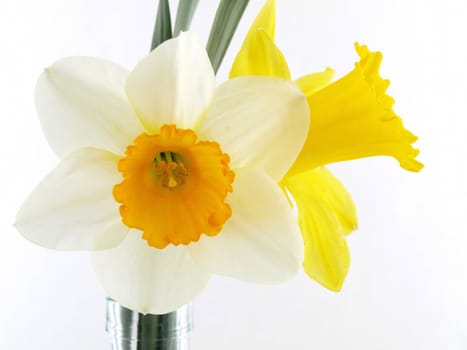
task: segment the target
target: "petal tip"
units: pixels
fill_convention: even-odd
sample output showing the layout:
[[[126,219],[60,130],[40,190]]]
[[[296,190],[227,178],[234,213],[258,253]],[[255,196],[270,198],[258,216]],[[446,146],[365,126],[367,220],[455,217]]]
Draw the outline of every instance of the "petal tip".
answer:
[[[304,266],[305,273],[312,279],[316,282],[330,291],[335,292],[339,292],[342,290],[346,277],[348,270],[343,271],[342,270],[340,275],[339,276],[335,276],[335,278],[323,278],[323,276],[319,276],[313,273],[311,272],[313,271],[308,272],[306,268]]]

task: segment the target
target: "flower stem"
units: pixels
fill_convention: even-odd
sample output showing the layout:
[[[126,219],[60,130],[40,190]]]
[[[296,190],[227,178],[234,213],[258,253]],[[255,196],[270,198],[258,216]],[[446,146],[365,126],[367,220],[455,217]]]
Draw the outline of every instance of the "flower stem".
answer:
[[[112,350],[189,350],[189,341],[188,334],[192,329],[193,325],[191,305],[185,305],[170,313],[158,315],[148,314],[142,314],[124,307],[120,305],[111,298],[107,298],[106,305],[107,311],[106,330],[111,340]]]
[[[181,31],[185,31],[189,29],[194,13],[198,4],[199,0],[180,0],[178,6],[175,24],[173,36],[176,37]]]
[[[208,55],[211,61],[214,71],[217,73],[235,31],[247,5],[250,0],[221,0],[217,10],[208,41],[207,48]]]
[[[153,50],[162,43],[167,40],[172,38],[172,30],[170,10],[168,0],[159,0],[158,10],[157,12],[155,24],[152,38],[151,47],[151,51]]]

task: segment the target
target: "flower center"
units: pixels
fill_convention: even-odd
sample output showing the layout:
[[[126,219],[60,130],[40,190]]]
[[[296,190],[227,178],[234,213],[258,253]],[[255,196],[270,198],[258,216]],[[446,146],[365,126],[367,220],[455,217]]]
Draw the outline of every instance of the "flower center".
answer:
[[[181,158],[177,153],[169,151],[165,151],[157,154],[154,158],[154,166],[156,173],[160,180],[162,185],[170,189],[174,189],[181,186],[185,183],[185,179],[188,174],[187,168]]]
[[[230,157],[224,153],[216,142],[198,141],[194,130],[178,129],[173,125],[163,125],[159,134],[151,135],[144,133],[138,136],[132,145],[128,146],[125,157],[119,161],[119,170],[123,176],[123,181],[114,187],[113,194],[116,201],[120,203],[120,214],[125,225],[143,231],[143,237],[150,246],[162,249],[169,244],[180,245],[198,241],[202,234],[217,235],[226,221],[231,215],[231,208],[225,201],[228,194],[232,189],[234,174],[229,167]]]

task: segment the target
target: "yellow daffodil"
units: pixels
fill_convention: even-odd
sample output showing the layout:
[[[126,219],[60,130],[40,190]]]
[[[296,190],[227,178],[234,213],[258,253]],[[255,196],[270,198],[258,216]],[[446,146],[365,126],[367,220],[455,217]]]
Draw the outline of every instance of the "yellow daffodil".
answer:
[[[29,196],[18,213],[16,227],[26,238],[39,245],[59,250],[92,250],[96,273],[105,290],[122,305],[143,313],[167,313],[188,302],[203,289],[212,273],[265,284],[285,281],[299,270],[303,256],[303,243],[295,217],[278,183],[291,166],[303,146],[309,127],[309,111],[305,96],[294,83],[270,77],[243,77],[231,80],[215,88],[215,77],[205,50],[195,35],[188,32],[162,44],[128,72],[118,65],[96,58],[72,57],[59,60],[42,74],[36,88],[36,105],[45,134],[52,148],[63,159]]]
[[[310,127],[305,145],[291,168],[281,182],[283,187],[293,198],[298,210],[298,218],[305,244],[304,270],[312,278],[331,290],[340,290],[348,270],[350,262],[350,256],[344,236],[354,230],[357,224],[356,212],[353,201],[344,186],[323,166],[330,163],[365,157],[381,155],[394,157],[405,170],[418,171],[424,166],[415,159],[419,151],[411,147],[417,138],[403,127],[402,121],[394,112],[392,108],[394,101],[386,92],[390,82],[379,77],[379,69],[382,59],[381,53],[369,51],[367,47],[356,44],[356,49],[360,59],[350,73],[331,84],[334,73],[332,69],[298,78],[295,82],[307,97],[310,110]],[[285,58],[274,42],[275,18],[275,0],[267,0],[250,29],[235,60],[230,73],[231,78],[248,75],[263,76],[271,76],[289,80],[290,74]]]

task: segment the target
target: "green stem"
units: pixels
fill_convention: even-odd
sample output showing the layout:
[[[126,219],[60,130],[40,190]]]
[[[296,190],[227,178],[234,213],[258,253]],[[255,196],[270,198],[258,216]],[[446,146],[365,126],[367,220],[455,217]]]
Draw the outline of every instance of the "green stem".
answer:
[[[173,36],[175,37],[178,36],[181,31],[185,31],[189,29],[194,13],[198,4],[199,0],[180,0],[178,6],[175,24]]]
[[[122,306],[112,299],[107,297],[106,308],[106,330],[111,339],[112,344],[111,349],[128,350],[185,350],[189,349],[189,333],[193,327],[193,319],[192,310],[190,305],[185,305],[174,311],[166,314],[152,315],[154,314],[142,314]]]
[[[170,10],[168,0],[159,0],[159,4],[153,33],[151,47],[151,51],[153,50],[162,43],[167,40],[172,38],[172,30]]]
[[[222,61],[240,20],[249,1],[250,0],[221,0],[217,10],[208,41],[207,48],[208,55],[211,61],[214,71],[217,73]]]

